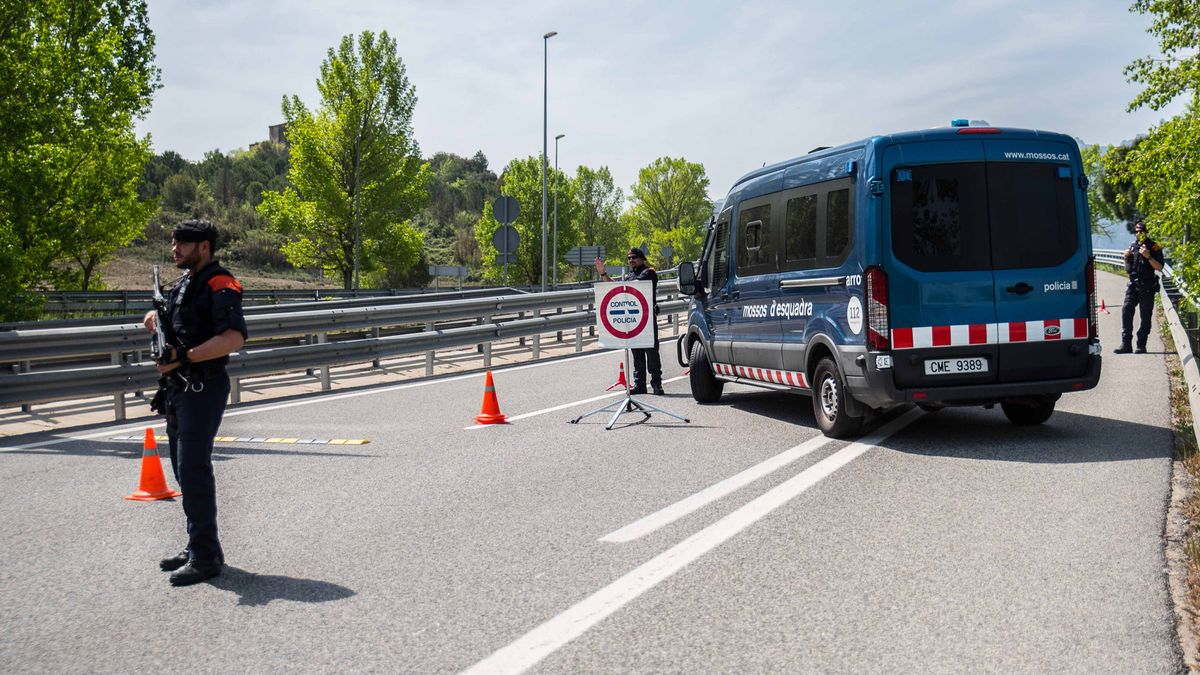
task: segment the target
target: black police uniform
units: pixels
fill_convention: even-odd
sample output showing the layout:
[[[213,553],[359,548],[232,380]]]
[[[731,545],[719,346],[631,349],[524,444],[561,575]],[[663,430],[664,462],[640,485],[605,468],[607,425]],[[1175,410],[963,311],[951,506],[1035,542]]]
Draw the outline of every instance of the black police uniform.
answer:
[[[651,386],[656,393],[660,393],[662,389],[662,373],[661,360],[658,348],[657,307],[656,303],[658,278],[655,270],[647,264],[638,271],[630,270],[622,277],[622,281],[651,281],[653,292],[651,300],[654,305],[654,313],[653,322],[655,342],[653,348],[637,348],[631,349],[633,364],[633,390],[638,393],[646,393],[646,372],[649,368]]]
[[[1151,316],[1153,309],[1154,297],[1158,290],[1158,282],[1156,271],[1147,258],[1139,252],[1143,243],[1150,249],[1151,257],[1162,265],[1164,258],[1161,246],[1148,237],[1144,242],[1135,239],[1128,249],[1131,255],[1124,263],[1130,280],[1127,286],[1122,311],[1122,331],[1120,351],[1128,351],[1131,343],[1133,319],[1135,308],[1140,312],[1140,325],[1136,334],[1138,351],[1144,351],[1151,328]]]
[[[166,376],[166,421],[172,467],[181,490],[189,540],[187,548],[191,559],[208,562],[223,562],[223,553],[217,536],[215,482],[212,464],[213,441],[220,424],[230,390],[230,381],[225,369],[228,359],[226,355],[218,359],[185,364]],[[242,288],[233,276],[214,259],[203,268],[182,277],[169,296],[167,310],[175,334],[184,352],[230,329],[248,335],[242,308]]]

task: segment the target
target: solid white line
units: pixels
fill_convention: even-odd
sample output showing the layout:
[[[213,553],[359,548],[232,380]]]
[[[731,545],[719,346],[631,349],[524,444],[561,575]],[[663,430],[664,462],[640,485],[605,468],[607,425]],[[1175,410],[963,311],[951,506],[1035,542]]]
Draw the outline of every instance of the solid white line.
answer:
[[[313,397],[302,400],[276,404],[267,404],[241,409],[226,411],[223,417],[227,418],[364,396],[373,395],[406,389],[421,387],[480,377],[480,372],[466,374],[383,387]],[[157,429],[165,427],[165,422],[159,421],[152,423],[148,420],[132,426],[107,427],[102,431],[15,446],[0,446],[0,452],[39,449],[53,445],[97,438],[110,434],[149,428]],[[591,358],[613,354],[608,349],[598,352],[530,364],[494,369],[494,373],[504,373],[558,364],[569,361]]]
[[[513,416],[506,416],[507,422],[511,422],[548,413],[614,397],[622,396],[626,393],[622,390],[597,396],[527,413]],[[491,424],[477,424],[471,426],[465,427],[464,430],[470,430],[499,427],[505,425]],[[662,381],[664,384],[680,380],[688,376],[679,376]]]
[[[498,650],[464,672],[469,675],[505,673],[522,673],[689,564],[741,532],[920,417],[924,412],[914,408],[864,438],[846,447],[767,492],[652,559],[558,615],[538,626],[514,642]]]
[[[758,479],[771,473],[831,443],[834,439],[818,436],[772,457],[673,504],[604,536],[599,541],[621,543],[633,541],[670,524]]]

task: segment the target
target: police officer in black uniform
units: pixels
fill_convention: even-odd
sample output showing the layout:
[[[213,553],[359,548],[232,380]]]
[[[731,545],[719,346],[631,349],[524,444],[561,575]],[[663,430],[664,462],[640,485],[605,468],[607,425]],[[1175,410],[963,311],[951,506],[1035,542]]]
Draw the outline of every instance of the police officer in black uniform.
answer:
[[[651,389],[655,395],[666,395],[662,385],[662,370],[658,344],[657,317],[653,320],[655,343],[653,348],[637,348],[631,349],[634,373],[632,394],[647,394],[646,379],[646,372],[649,368]],[[621,281],[652,281],[653,294],[650,300],[654,305],[654,314],[657,315],[657,289],[658,277],[654,268],[648,266],[644,253],[639,248],[631,248],[627,255],[630,270],[622,277]],[[594,263],[601,278],[606,281],[614,281],[606,272],[603,260],[597,258]]]
[[[1161,246],[1150,238],[1143,223],[1139,220],[1134,226],[1135,239],[1124,253],[1125,267],[1130,280],[1127,286],[1122,312],[1122,333],[1120,346],[1113,353],[1122,354],[1133,352],[1140,354],[1146,353],[1146,344],[1151,328],[1151,316],[1153,309],[1154,297],[1158,290],[1158,281],[1156,272],[1164,268],[1164,258]],[[1131,348],[1133,316],[1136,308],[1140,313],[1140,325],[1136,335],[1137,341],[1136,350]]]
[[[248,334],[242,310],[242,288],[238,281],[212,257],[218,245],[218,230],[207,220],[187,220],[174,227],[172,250],[176,266],[186,271],[170,293],[167,304],[174,341],[158,367],[163,375],[153,409],[166,415],[171,464],[181,490],[188,535],[187,548],[175,556],[161,560],[160,569],[171,572],[170,583],[176,586],[192,585],[218,575],[225,560],[217,533],[215,482],[212,463],[213,444],[231,387],[225,368],[229,354],[241,348]],[[154,331],[157,317],[153,310],[143,319],[148,330]]]

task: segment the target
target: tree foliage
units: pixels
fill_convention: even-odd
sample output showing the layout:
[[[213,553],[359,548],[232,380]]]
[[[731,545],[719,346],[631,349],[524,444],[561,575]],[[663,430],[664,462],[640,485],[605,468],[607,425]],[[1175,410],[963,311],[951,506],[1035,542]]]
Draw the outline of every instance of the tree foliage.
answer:
[[[501,176],[501,193],[516,198],[520,209],[519,218],[511,224],[517,231],[519,238],[516,262],[508,265],[509,283],[540,285],[542,270],[542,180],[540,155],[511,161]],[[577,209],[574,183],[558,170],[558,251],[557,256],[549,244],[552,240],[552,211],[548,211],[547,234],[547,255],[553,260],[561,260],[566,251],[578,244]],[[500,224],[493,216],[491,203],[484,205],[482,217],[475,224],[475,238],[482,250],[483,276],[490,281],[500,281],[503,277],[503,264],[497,262],[497,253],[491,241]],[[547,168],[548,203],[552,203],[556,172],[554,168]],[[560,276],[566,267],[560,264]],[[547,274],[547,284],[552,276]]]
[[[628,248],[626,234],[620,220],[624,201],[623,191],[615,185],[608,167],[596,169],[579,166],[574,180],[579,209],[579,228],[582,246],[604,246],[607,257],[620,257]]]
[[[429,202],[418,218],[419,225],[425,236],[425,254],[431,264],[450,264],[478,268],[482,258],[482,250],[474,235],[474,226],[483,213],[485,204],[490,204],[499,194],[499,177],[489,168],[486,156],[481,151],[468,158],[451,153],[440,152],[433,155],[429,161],[432,176],[428,184]]]
[[[1155,238],[1166,245],[1175,263],[1175,269],[1191,284],[1200,283],[1200,269],[1192,225],[1200,214],[1200,102],[1200,11],[1195,0],[1136,0],[1130,11],[1152,15],[1150,32],[1158,38],[1161,56],[1136,59],[1125,71],[1130,80],[1145,86],[1129,105],[1131,110],[1146,106],[1157,111],[1181,96],[1188,98],[1188,105],[1183,113],[1156,126],[1112,168],[1119,178],[1129,181],[1137,190],[1137,206]]]
[[[0,318],[29,318],[37,313],[30,290],[45,287],[78,288],[96,284],[96,264],[138,234],[152,208],[139,201],[136,186],[149,154],[148,139],[138,139],[133,131],[134,121],[147,113],[153,93],[159,85],[159,71],[154,65],[154,43],[144,0],[43,0],[33,3],[0,1],[0,131],[0,277]]]
[[[651,263],[667,267],[675,261],[696,259],[700,255],[707,224],[712,213],[712,203],[707,194],[709,182],[702,164],[689,162],[683,158],[661,157],[639,171],[638,181],[632,188],[631,207],[625,216],[628,235],[636,246],[645,241],[649,246],[648,256]],[[662,254],[663,248],[669,246],[673,252],[672,260],[666,260]]]
[[[418,271],[422,237],[410,222],[426,201],[429,166],[422,162],[410,123],[417,98],[393,39],[386,33],[363,32],[358,37],[344,36],[336,49],[329,49],[317,82],[321,100],[318,108],[310,111],[298,97],[284,98],[282,105],[290,148],[289,186],[281,193],[265,192],[258,211],[292,239],[284,248],[287,258],[299,266],[315,265],[342,278],[344,288],[353,287],[357,233],[359,268],[372,283],[403,279]]]

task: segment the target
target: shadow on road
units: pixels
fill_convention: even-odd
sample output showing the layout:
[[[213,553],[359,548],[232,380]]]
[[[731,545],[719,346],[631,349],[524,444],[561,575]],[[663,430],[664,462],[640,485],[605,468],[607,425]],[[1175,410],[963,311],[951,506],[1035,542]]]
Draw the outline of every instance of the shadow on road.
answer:
[[[976,408],[949,408],[926,415],[909,427],[882,443],[880,447],[907,454],[979,460],[1062,464],[1160,459],[1170,459],[1173,455],[1172,430],[1159,426],[1058,411],[1044,424],[1032,426],[1012,425],[998,408],[991,410]]]
[[[136,442],[97,439],[65,442],[39,447],[7,450],[2,454],[17,454],[59,456],[80,456],[109,457],[129,459],[140,459],[144,453],[141,444]],[[345,452],[277,449],[245,445],[239,446],[218,444],[214,447],[213,461],[233,460],[239,456],[250,456],[261,455],[329,457],[375,458],[380,455]],[[165,461],[169,454],[166,438],[164,438],[159,441],[158,451]]]
[[[263,575],[226,565],[221,574],[208,582],[214,587],[238,594],[238,606],[264,606],[275,600],[282,600],[311,603],[326,602],[344,599],[356,595],[353,590],[333,583],[310,579],[301,579],[278,575]]]

